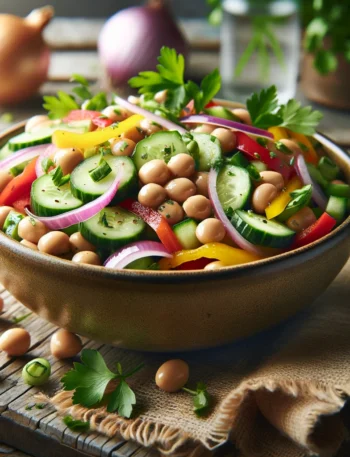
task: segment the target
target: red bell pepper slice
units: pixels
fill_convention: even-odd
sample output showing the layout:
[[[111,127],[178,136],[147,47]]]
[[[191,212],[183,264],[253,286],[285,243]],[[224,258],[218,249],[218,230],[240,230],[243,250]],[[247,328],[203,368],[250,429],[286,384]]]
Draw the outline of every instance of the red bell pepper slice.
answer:
[[[98,117],[102,116],[102,113],[97,111],[89,110],[72,110],[63,120],[65,121],[63,122],[68,122],[86,120],[92,120]]]
[[[14,178],[12,181],[10,181],[0,194],[0,206],[9,205],[18,200],[28,197],[30,194],[32,184],[37,177],[35,169],[37,159],[34,159],[27,165],[22,173]]]
[[[182,246],[177,239],[171,227],[166,220],[161,214],[154,210],[148,207],[143,206],[139,202],[129,199],[120,204],[120,206],[135,214],[140,217],[155,231],[163,245],[171,253],[176,252],[182,250]]]
[[[290,177],[293,172],[293,168],[288,164],[288,160],[290,160],[290,157],[286,158],[286,161],[282,160],[280,156],[275,157],[271,157],[270,152],[268,149],[262,146],[253,139],[246,134],[239,131],[235,131],[237,143],[235,147],[246,155],[248,159],[253,160],[260,160],[265,163],[268,167],[268,169],[281,173],[286,182]]]
[[[92,119],[92,123],[96,126],[100,128],[104,128],[108,127],[113,124],[113,121],[110,119],[101,115],[102,116],[98,117]]]
[[[334,218],[329,215],[328,213],[324,212],[318,220],[312,225],[296,235],[294,242],[291,249],[295,249],[306,245],[312,243],[330,233],[335,226],[337,222]]]
[[[22,213],[25,213],[25,208],[30,207],[30,195],[27,196],[22,198],[12,203],[13,208],[18,211]]]
[[[196,260],[186,262],[177,267],[176,270],[186,270],[184,271],[191,270],[203,270],[205,266],[214,261],[216,259],[201,258]]]

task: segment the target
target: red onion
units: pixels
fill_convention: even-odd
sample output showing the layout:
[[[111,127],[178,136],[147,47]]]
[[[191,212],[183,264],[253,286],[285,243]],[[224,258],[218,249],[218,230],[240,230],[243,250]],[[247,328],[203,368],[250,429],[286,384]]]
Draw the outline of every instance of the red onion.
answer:
[[[114,100],[116,104],[117,104],[127,109],[133,113],[139,114],[157,123],[168,130],[176,130],[182,134],[188,132],[185,128],[178,125],[166,119],[140,107],[137,105],[133,104],[126,100],[120,97],[115,96]]]
[[[304,185],[312,184],[312,198],[321,209],[325,211],[327,204],[327,200],[320,187],[315,181],[313,181],[309,173],[304,157],[300,153],[296,159],[295,168],[298,175],[302,181]]]
[[[10,156],[1,161],[0,162],[0,170],[8,171],[9,169],[18,165],[22,163],[30,160],[40,155],[47,149],[47,144],[25,148],[14,153]]]
[[[99,56],[107,74],[115,85],[125,84],[130,78],[145,70],[155,70],[160,49],[164,46],[175,48],[178,53],[186,54],[187,46],[184,38],[173,18],[168,6],[168,0],[148,0],[145,6],[131,7],[118,12],[107,21],[100,34],[98,44]]]
[[[26,208],[26,213],[33,218],[42,222],[51,230],[60,230],[85,221],[91,218],[104,208],[110,204],[114,197],[119,187],[119,185],[124,173],[124,169],[120,167],[115,179],[110,187],[103,195],[81,207],[56,216],[48,217],[44,217],[38,216],[32,213]]]
[[[117,251],[108,258],[104,264],[105,267],[116,269],[122,269],[129,264],[134,261],[142,258],[150,256],[165,257],[171,258],[172,256],[164,247],[161,243],[152,241],[142,241],[138,242],[132,243],[124,247]]]
[[[246,240],[233,226],[228,218],[225,213],[220,202],[217,191],[217,180],[218,174],[216,170],[212,168],[209,173],[209,197],[211,201],[216,217],[222,222],[225,228],[228,235],[236,245],[242,249],[258,256],[265,256],[264,252],[260,248]]]
[[[44,171],[42,167],[42,162],[44,158],[50,157],[55,153],[57,149],[55,145],[51,144],[47,145],[44,146],[47,146],[45,150],[43,150],[38,159],[36,163],[36,165],[35,169],[37,177],[43,176],[44,172]]]
[[[261,137],[264,137],[270,139],[274,139],[273,134],[265,130],[260,129],[252,126],[229,120],[208,115],[204,114],[200,114],[196,115],[192,115],[181,118],[181,122],[188,124],[208,124],[231,129],[239,130],[246,133]]]

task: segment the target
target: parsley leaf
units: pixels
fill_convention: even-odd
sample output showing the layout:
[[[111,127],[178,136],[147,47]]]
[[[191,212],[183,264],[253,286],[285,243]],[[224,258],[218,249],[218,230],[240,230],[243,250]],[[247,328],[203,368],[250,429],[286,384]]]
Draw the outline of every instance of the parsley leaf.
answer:
[[[73,96],[69,95],[62,91],[58,91],[57,97],[53,96],[44,96],[43,98],[44,102],[43,107],[48,111],[49,111],[48,115],[50,119],[60,119],[66,116],[70,111],[75,110],[80,108]]]
[[[177,54],[175,49],[173,49],[163,46],[161,49],[159,59],[158,57],[159,65],[157,65],[157,69],[160,75],[163,79],[171,81],[178,85],[183,85],[184,83],[185,60],[183,54]]]
[[[276,86],[274,85],[267,89],[263,89],[260,93],[254,93],[251,98],[247,100],[247,108],[250,114],[253,125],[260,128],[264,129],[281,123],[281,118],[277,114],[273,114],[278,107],[278,94]]]
[[[321,112],[317,111],[313,111],[311,106],[302,107],[298,101],[292,99],[285,105],[281,106],[279,113],[282,119],[282,123],[278,125],[282,127],[288,128],[294,132],[299,133],[306,135],[312,135],[315,133],[315,129],[319,123],[323,116]]]
[[[205,384],[200,382],[201,383],[197,383],[196,390],[192,390],[185,387],[181,389],[193,396],[193,401],[194,411],[197,416],[201,417],[208,413],[211,403],[211,395],[207,392],[207,388]]]
[[[220,89],[221,85],[221,76],[217,68],[209,74],[205,76],[201,83],[200,87],[199,89],[197,85],[197,90],[194,96],[195,108],[197,113],[200,113],[205,107],[212,99]],[[193,91],[194,86],[194,82],[192,85],[191,91]]]
[[[119,380],[119,384],[109,397],[107,407],[108,412],[118,411],[119,416],[130,418],[133,408],[136,403],[136,397],[134,393],[128,385],[126,379],[131,376],[142,367],[141,365],[123,375],[121,365],[117,363],[117,373],[110,371],[105,362],[102,356],[98,351],[90,349],[83,349],[81,357],[82,363],[74,363],[74,368],[66,373],[61,380],[66,391],[74,390],[73,399],[73,404],[80,404],[87,407],[91,407],[101,402],[104,397],[106,388],[110,381],[115,380]]]
[[[65,416],[63,419],[64,424],[71,430],[73,431],[80,432],[85,432],[89,431],[90,427],[90,423],[79,420],[74,420],[72,416]]]

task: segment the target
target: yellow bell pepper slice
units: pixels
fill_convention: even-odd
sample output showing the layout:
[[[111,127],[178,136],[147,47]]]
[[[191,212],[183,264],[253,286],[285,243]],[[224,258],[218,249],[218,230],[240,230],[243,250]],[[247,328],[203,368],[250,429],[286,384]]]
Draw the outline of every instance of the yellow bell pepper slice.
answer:
[[[275,141],[279,141],[283,139],[289,139],[290,136],[289,135],[287,129],[280,127],[270,127],[268,130],[269,132],[273,134],[274,138]]]
[[[286,187],[271,203],[266,209],[265,212],[268,219],[272,219],[276,217],[282,213],[288,204],[292,199],[289,193],[302,187],[302,183],[298,177],[293,177],[289,182]]]
[[[175,268],[184,263],[202,258],[216,259],[222,261],[226,266],[230,266],[242,264],[262,259],[260,257],[240,249],[229,246],[222,243],[208,243],[196,249],[179,251],[174,254],[172,258],[164,258],[160,260],[159,265],[161,270],[167,270]]]
[[[316,165],[318,164],[319,158],[309,138],[306,136],[302,134],[293,132],[287,129],[286,129],[290,138],[298,143],[299,143],[304,146],[305,146],[305,148],[301,147],[302,152],[306,162]]]
[[[139,125],[140,121],[145,118],[140,115],[134,115],[121,122],[116,126],[112,126],[91,132],[80,134],[66,131],[58,130],[53,133],[52,142],[59,148],[65,148],[74,147],[83,149],[90,148],[103,143],[124,133],[125,133]]]

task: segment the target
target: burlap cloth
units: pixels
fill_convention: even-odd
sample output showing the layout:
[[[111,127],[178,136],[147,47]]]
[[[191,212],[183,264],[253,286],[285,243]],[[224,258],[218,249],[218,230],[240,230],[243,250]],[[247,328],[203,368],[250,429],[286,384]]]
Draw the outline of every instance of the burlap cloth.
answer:
[[[119,435],[126,439],[132,439],[143,445],[156,447],[165,453],[188,455],[197,453],[200,446],[213,450],[229,439],[233,440],[242,457],[301,457],[308,454],[331,456],[337,451],[346,436],[340,413],[350,392],[350,260],[344,270],[321,298],[306,311],[279,327],[244,341],[220,349],[175,355],[189,361],[191,374],[190,381],[194,384],[198,381],[204,381],[214,398],[214,407],[209,417],[200,420],[193,414],[191,397],[187,393],[167,394],[157,389],[154,382],[154,375],[160,363],[174,356],[154,354],[142,354],[110,348],[103,354],[108,364],[119,360],[127,369],[142,360],[146,366],[131,382],[136,393],[138,406],[133,420],[125,420],[100,408],[91,410],[71,405],[71,392],[60,392],[51,400],[59,411],[90,422],[92,429],[110,436]]]

